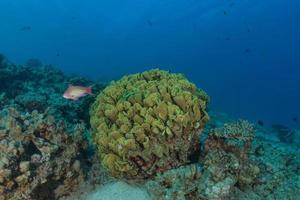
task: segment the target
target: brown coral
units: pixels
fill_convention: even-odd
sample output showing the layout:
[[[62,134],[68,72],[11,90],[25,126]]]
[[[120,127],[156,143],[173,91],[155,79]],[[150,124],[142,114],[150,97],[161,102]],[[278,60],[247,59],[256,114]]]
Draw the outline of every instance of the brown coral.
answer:
[[[212,177],[215,181],[219,181],[223,179],[228,176],[234,177],[235,181],[240,185],[250,185],[254,183],[256,178],[260,171],[258,167],[249,159],[249,153],[251,146],[252,141],[254,137],[254,130],[253,125],[248,122],[249,121],[240,120],[234,123],[223,124],[225,125],[220,128],[216,128],[211,130],[209,135],[205,143],[205,150],[206,154],[203,160],[204,165],[207,170],[210,171]]]
[[[82,153],[86,149],[87,145],[82,138],[82,135],[85,130],[83,126],[79,124],[73,130],[74,136],[68,135],[63,122],[59,123],[52,117],[35,111],[31,113],[23,113],[18,111],[13,108],[10,108],[0,111],[0,191],[2,199],[45,199],[56,198],[70,193],[80,181],[84,180],[85,174],[82,169],[87,164]]]
[[[239,120],[238,122],[232,123],[224,124],[224,126],[220,128],[211,129],[208,138],[205,143],[205,151],[208,152],[209,150],[217,148],[225,150],[226,152],[230,152],[235,154],[242,158],[246,158],[248,154],[250,149],[250,146],[254,137],[254,128],[252,124],[245,120]]]
[[[188,157],[198,149],[198,136],[208,119],[208,115],[206,110],[209,99],[205,92],[199,89],[180,74],[172,74],[158,69],[123,77],[121,80],[111,83],[103,92],[98,95],[97,99],[93,105],[90,114],[94,140],[97,146],[101,161],[110,174],[116,177],[123,177],[131,179],[145,178],[160,172],[179,166],[188,162]]]
[[[153,180],[147,181],[146,186],[148,190],[154,197],[154,199],[174,200],[185,199],[227,199],[231,197],[232,191],[253,186],[257,180],[260,170],[248,156],[249,153],[248,148],[254,136],[254,130],[252,125],[246,121],[237,121],[239,122],[225,124],[222,128],[212,129],[210,132],[205,144],[205,156],[200,158],[200,163],[198,163],[187,165],[158,174]]]

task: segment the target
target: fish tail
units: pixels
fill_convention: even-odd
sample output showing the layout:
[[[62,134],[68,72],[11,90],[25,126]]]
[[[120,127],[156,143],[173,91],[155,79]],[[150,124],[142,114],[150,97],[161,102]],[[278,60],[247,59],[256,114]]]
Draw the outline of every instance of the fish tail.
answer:
[[[86,88],[86,93],[88,94],[92,94],[92,86],[90,86]]]

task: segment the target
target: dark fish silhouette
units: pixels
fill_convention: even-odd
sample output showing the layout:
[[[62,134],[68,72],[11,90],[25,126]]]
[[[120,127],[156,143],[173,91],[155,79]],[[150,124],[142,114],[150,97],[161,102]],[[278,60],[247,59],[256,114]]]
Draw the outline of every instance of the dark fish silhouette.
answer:
[[[248,48],[246,49],[245,49],[244,53],[250,53],[252,51]]]
[[[224,39],[227,41],[231,40],[231,37],[229,36]]]
[[[264,126],[264,122],[262,120],[258,120],[257,123],[258,125],[263,126]]]
[[[24,26],[19,30],[22,31],[28,31],[32,29],[32,27],[30,26]]]
[[[149,26],[153,26],[153,22],[152,21],[148,19],[147,22],[147,23]]]
[[[298,122],[298,117],[296,116],[291,119],[295,122]]]
[[[226,17],[227,13],[228,15],[227,11],[223,11],[223,13]]]
[[[58,53],[55,55],[58,57],[61,55]]]

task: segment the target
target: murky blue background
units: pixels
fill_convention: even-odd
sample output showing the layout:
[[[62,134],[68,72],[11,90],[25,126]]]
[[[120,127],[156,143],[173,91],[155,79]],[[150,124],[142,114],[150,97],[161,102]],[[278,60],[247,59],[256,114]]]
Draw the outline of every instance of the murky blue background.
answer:
[[[107,81],[121,76],[127,73],[139,72],[150,68],[157,67],[183,73],[200,87],[205,89],[212,98],[211,108],[241,117],[253,120],[262,120],[267,123],[278,123],[300,127],[300,123],[292,120],[294,116],[300,116],[300,0],[238,0],[126,0],[53,0],[49,1],[33,0],[0,0],[0,52],[4,54],[12,61],[18,63],[25,63],[28,58],[38,58],[44,62],[53,64],[68,73],[75,73],[98,80],[103,80]]]

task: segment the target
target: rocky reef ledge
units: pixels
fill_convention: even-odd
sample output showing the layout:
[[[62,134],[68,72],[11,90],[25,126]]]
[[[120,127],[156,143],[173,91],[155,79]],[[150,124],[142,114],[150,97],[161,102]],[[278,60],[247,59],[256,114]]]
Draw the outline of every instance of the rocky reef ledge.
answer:
[[[300,199],[300,130],[293,130],[293,140],[283,140],[288,134],[282,134],[269,127],[265,127],[242,120],[236,120],[225,114],[208,110],[209,119],[201,133],[199,140],[199,153],[173,168],[154,172],[149,176],[136,182],[129,180],[110,177],[105,169],[99,165],[99,159],[91,140],[91,132],[89,112],[90,107],[95,100],[96,95],[88,96],[77,101],[65,100],[62,95],[69,84],[89,86],[93,85],[94,94],[101,92],[106,86],[78,76],[67,76],[52,66],[43,64],[34,58],[23,65],[15,65],[0,54],[0,200],[57,200],[83,200],[87,199],[94,200],[109,199],[113,200],[114,193],[118,198],[129,199],[119,193],[124,189],[129,190],[131,200],[135,200],[135,191],[137,200],[150,198],[161,200],[207,200],[286,199]],[[126,100],[130,101],[130,96],[126,96]],[[112,190],[120,190],[117,194]]]
[[[0,171],[0,200],[13,199],[15,200],[20,199],[58,199],[71,193],[93,173],[93,151],[91,143],[89,141],[89,106],[94,98],[92,95],[78,101],[68,101],[61,96],[69,84],[82,85],[93,85],[93,89],[96,93],[101,90],[104,86],[78,76],[67,76],[57,69],[50,65],[45,65],[33,58],[23,65],[16,65],[10,62],[2,55],[0,55]],[[96,176],[99,181],[102,176],[99,174]]]

